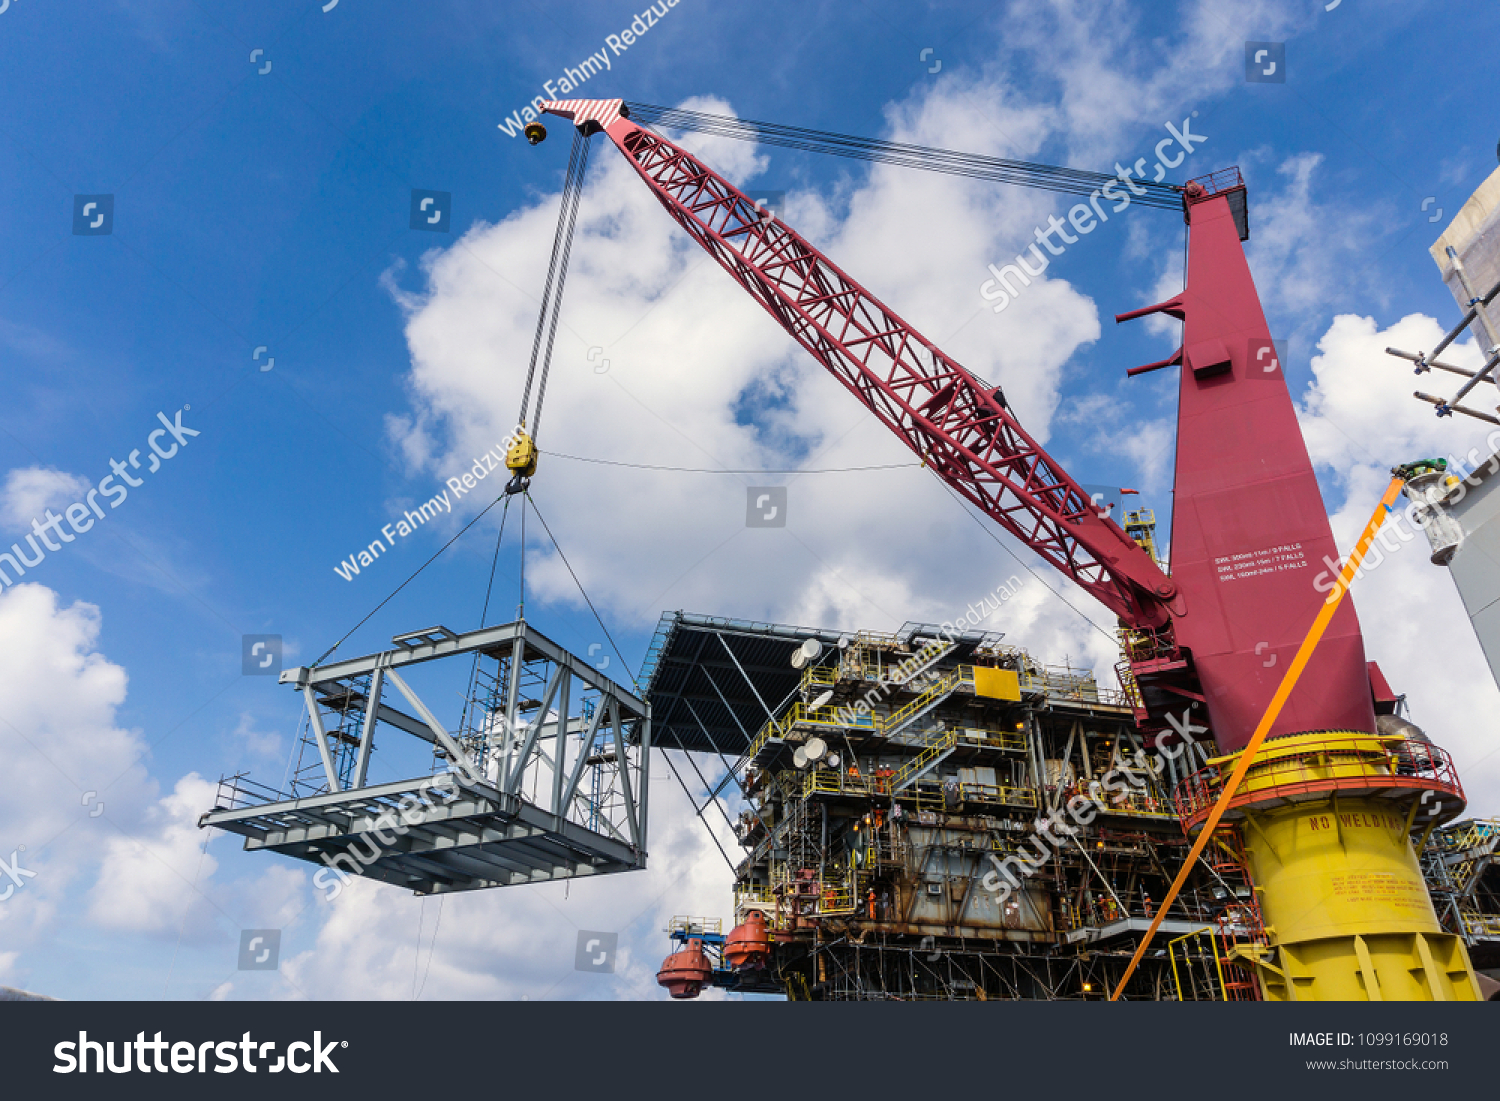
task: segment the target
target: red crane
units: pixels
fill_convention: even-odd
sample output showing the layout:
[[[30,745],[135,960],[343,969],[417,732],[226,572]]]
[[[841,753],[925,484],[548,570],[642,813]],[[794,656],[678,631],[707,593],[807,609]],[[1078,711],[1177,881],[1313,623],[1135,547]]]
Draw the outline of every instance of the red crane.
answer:
[[[1221,751],[1234,751],[1246,743],[1324,596],[1312,579],[1338,554],[1290,397],[1240,242],[1246,217],[1243,182],[1235,169],[1190,183],[1182,192],[1190,239],[1187,289],[1167,302],[1119,316],[1120,321],[1159,311],[1184,320],[1184,345],[1173,356],[1130,373],[1181,365],[1176,482],[1171,539],[1172,577],[1091,502],[1088,494],[1020,427],[998,387],[988,387],[900,318],[783,222],[768,214],[698,158],[631,120],[621,99],[544,103],[543,111],[570,119],[586,135],[602,131],[617,146],[670,215],[798,342],[953,488],[1119,616],[1141,701],[1136,716],[1149,729],[1184,728],[1202,703]],[[1271,735],[1326,729],[1374,731],[1374,715],[1362,641],[1353,608],[1346,600]]]

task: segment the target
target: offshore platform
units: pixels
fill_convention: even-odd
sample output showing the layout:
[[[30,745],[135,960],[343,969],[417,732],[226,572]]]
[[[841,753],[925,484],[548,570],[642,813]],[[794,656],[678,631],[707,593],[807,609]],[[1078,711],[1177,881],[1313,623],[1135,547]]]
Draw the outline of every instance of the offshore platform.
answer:
[[[1160,909],[1226,763],[1213,740],[1184,720],[1188,738],[1155,747],[1139,730],[1140,697],[1127,673],[1117,686],[1100,685],[1089,671],[1044,665],[994,633],[944,633],[940,625],[908,624],[896,632],[846,634],[677,613],[664,615],[647,663],[658,744],[699,754],[741,744],[722,769],[744,808],[733,822],[744,852],[736,867],[731,928],[719,917],[678,917],[667,931],[673,947],[657,978],[673,997],[693,998],[706,987],[818,1000],[1103,999],[1119,984],[1136,946],[1158,916],[1160,940],[1132,975],[1124,997],[1177,1000],[1290,1000],[1322,992],[1282,980],[1290,951],[1264,919],[1266,892],[1253,871],[1244,835],[1265,829],[1253,797],[1214,841],[1164,915]],[[1277,915],[1315,947],[1334,923],[1398,908],[1450,971],[1463,975],[1462,944],[1482,967],[1500,966],[1500,821],[1463,821],[1437,827],[1425,808],[1463,799],[1451,758],[1397,713],[1401,701],[1383,687],[1371,693],[1379,740],[1329,734],[1265,764],[1258,785],[1315,820],[1360,886],[1336,896],[1293,885]],[[1369,844],[1368,837],[1406,841],[1421,870],[1390,860],[1400,846]],[[1377,934],[1361,934],[1366,952],[1388,949]],[[1433,995],[1385,986],[1386,998]],[[1144,531],[1148,511],[1126,517]]]
[[[524,425],[540,363],[535,412],[509,445],[504,501],[531,507],[537,428],[590,139],[604,133],[675,221],[789,334],[952,490],[1115,615],[1121,655],[1113,686],[1082,670],[1047,665],[971,620],[853,633],[672,613],[664,616],[632,692],[523,621],[459,634],[439,626],[393,638],[393,650],[282,673],[305,699],[309,751],[289,794],[231,777],[202,823],[244,834],[248,845],[323,864],[321,887],[361,874],[427,894],[629,871],[646,866],[650,751],[679,751],[708,789],[698,816],[717,806],[739,841],[732,917],[674,919],[658,981],[676,999],[714,988],[808,999],[1480,1000],[1495,986],[1476,971],[1500,967],[1500,820],[1471,819],[1454,762],[1404,715],[1404,698],[1367,655],[1348,585],[1384,514],[1379,509],[1347,562],[1341,558],[1243,249],[1251,227],[1245,180],[1232,167],[1179,185],[903,145],[612,100],[544,102],[540,110],[573,122],[573,143],[519,425]],[[1154,516],[1140,509],[1117,522],[1018,423],[1001,388],[979,379],[899,317],[775,215],[645,123],[1049,189],[1085,198],[1068,212],[1078,222],[1135,204],[1180,212],[1189,236],[1185,285],[1179,295],[1116,320],[1163,314],[1183,322],[1181,347],[1128,375],[1177,368],[1179,407],[1169,566],[1158,557]],[[378,731],[426,742],[398,768],[428,774],[379,786],[366,779]],[[1395,470],[1382,510],[1401,492],[1427,500],[1433,471],[1418,463]],[[995,276],[1025,285],[1038,271],[1007,264]],[[427,701],[461,698],[456,721]],[[1500,293],[1500,282],[1470,307],[1471,321]],[[538,145],[547,130],[528,115],[527,139]],[[1342,562],[1330,589],[1321,565]]]

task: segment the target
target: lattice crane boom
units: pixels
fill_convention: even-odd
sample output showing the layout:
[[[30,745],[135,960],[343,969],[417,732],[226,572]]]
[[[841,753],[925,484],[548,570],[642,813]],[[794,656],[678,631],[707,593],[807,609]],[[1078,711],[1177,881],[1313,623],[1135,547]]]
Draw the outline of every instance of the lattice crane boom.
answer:
[[[621,100],[546,102],[543,111],[568,118],[587,133],[602,130],[626,157],[671,216],[792,336],[949,485],[1137,630],[1164,627],[1176,588],[1155,561],[1093,505],[1089,495],[1028,435],[1007,407],[999,387],[989,388],[873,296],[782,221],[771,216],[703,162],[666,139],[631,122]]]

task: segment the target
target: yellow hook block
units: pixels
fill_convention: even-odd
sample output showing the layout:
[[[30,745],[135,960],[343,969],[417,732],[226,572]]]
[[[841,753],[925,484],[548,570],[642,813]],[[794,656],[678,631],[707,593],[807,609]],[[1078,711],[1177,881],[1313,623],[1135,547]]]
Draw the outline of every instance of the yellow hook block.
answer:
[[[518,429],[506,454],[506,467],[519,477],[529,478],[536,472],[538,460],[538,453],[534,443],[529,435]]]

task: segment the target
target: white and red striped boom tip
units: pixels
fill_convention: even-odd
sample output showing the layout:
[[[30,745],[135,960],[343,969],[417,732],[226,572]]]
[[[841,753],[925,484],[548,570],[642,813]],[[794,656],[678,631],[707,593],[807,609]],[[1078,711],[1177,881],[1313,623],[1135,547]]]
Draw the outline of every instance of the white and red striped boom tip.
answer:
[[[621,117],[628,117],[628,111],[624,108],[622,99],[548,101],[541,105],[542,112],[554,114],[574,121],[575,125],[582,126],[589,121],[597,122],[601,128],[606,129]]]

